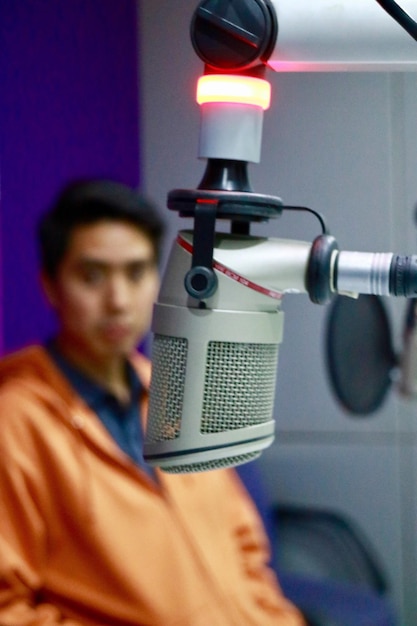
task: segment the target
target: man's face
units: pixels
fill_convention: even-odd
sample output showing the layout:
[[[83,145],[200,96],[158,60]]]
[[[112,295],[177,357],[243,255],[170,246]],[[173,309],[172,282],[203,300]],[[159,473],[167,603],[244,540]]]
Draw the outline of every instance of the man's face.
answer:
[[[129,355],[149,328],[153,303],[157,295],[159,283],[152,244],[145,234],[129,223],[103,220],[96,223],[77,227],[72,234],[67,251],[53,281],[44,278],[46,293],[58,316],[60,323],[59,339],[61,347],[70,354],[76,355],[78,363],[105,364]]]

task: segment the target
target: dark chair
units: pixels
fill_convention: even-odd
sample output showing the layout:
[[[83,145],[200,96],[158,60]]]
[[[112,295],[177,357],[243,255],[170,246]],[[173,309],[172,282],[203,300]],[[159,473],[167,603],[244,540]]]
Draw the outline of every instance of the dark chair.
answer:
[[[399,621],[389,595],[388,581],[373,547],[355,523],[336,512],[318,508],[293,506],[282,503],[270,503],[263,492],[261,473],[256,461],[236,468],[259,509],[272,545],[273,566],[276,570],[285,595],[303,612],[310,626],[399,626]]]

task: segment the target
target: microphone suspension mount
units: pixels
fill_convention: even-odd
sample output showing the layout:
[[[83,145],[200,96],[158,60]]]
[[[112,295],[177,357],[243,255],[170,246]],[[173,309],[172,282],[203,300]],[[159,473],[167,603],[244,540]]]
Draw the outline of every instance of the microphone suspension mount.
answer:
[[[190,296],[202,301],[213,295],[217,287],[216,275],[213,269],[213,245],[217,218],[231,220],[231,230],[232,234],[249,235],[251,221],[266,221],[281,214],[282,200],[275,196],[254,193],[251,190],[247,175],[246,162],[223,159],[209,159],[203,179],[198,189],[174,189],[169,192],[167,204],[169,209],[177,211],[181,217],[192,217],[194,221],[194,240],[191,269],[187,273],[184,280],[185,289]]]

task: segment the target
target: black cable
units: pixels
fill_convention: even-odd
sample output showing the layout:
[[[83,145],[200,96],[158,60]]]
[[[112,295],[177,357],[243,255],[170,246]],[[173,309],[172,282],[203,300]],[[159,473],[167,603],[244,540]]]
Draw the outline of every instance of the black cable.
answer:
[[[329,234],[329,232],[326,224],[323,215],[316,211],[308,207],[285,205],[281,207],[281,210],[295,211],[306,212],[311,214],[315,216],[319,220],[323,234]]]
[[[406,30],[406,32],[410,35],[417,41],[417,22],[409,15],[393,0],[376,0],[381,7],[402,27]]]

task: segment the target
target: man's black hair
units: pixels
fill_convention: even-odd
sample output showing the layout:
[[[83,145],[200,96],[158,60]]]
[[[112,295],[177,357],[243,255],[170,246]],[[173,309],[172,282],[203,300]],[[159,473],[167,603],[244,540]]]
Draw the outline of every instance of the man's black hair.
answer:
[[[61,191],[52,207],[40,219],[38,231],[38,237],[42,269],[49,277],[54,278],[58,268],[67,250],[73,230],[79,226],[92,224],[102,220],[123,221],[131,224],[148,236],[153,246],[156,260],[158,259],[160,243],[164,230],[164,223],[157,207],[139,192],[121,183],[105,179],[76,180],[69,184]]]

